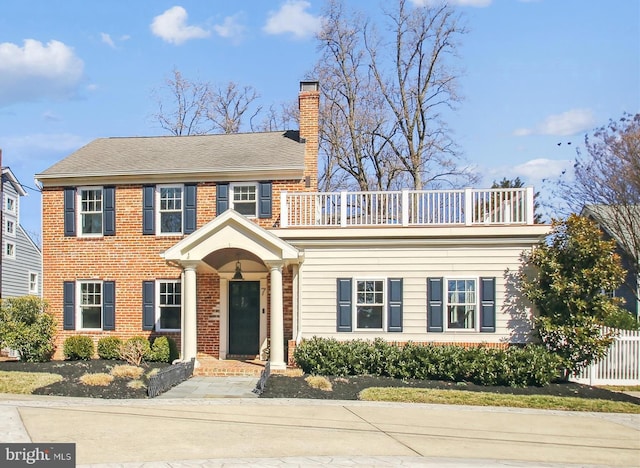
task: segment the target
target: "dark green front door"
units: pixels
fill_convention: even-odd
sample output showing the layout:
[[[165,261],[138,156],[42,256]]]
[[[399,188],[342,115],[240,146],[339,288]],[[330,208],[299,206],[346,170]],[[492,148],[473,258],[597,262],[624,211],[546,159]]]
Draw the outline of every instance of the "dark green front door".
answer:
[[[257,355],[259,351],[260,306],[260,281],[233,281],[229,283],[229,354],[234,355]]]

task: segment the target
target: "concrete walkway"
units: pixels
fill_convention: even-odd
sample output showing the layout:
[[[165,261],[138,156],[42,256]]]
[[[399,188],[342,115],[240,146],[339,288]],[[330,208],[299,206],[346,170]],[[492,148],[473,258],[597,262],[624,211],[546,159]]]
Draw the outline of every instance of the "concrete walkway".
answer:
[[[220,398],[129,400],[104,400],[12,395],[0,395],[0,442],[75,442],[78,466],[133,468],[199,466],[208,467],[257,466],[419,466],[472,467],[505,466],[539,467],[576,466],[640,466],[640,416],[597,413],[584,413],[461,406],[332,401],[243,398]]]
[[[158,399],[189,398],[255,398],[259,396],[253,391],[256,387],[259,379],[258,377],[234,376],[224,377],[204,377],[194,376],[172,388],[166,392],[155,398]]]

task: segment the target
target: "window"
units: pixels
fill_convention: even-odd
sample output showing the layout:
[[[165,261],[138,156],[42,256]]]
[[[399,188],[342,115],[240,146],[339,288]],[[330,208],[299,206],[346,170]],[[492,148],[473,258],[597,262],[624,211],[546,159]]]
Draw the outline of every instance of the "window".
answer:
[[[6,220],[5,228],[5,232],[9,235],[11,236],[15,236],[15,222],[12,220]]]
[[[384,280],[356,280],[356,318],[356,329],[383,329],[384,317]]]
[[[169,281],[159,280],[157,287],[159,297],[157,301],[158,306],[156,320],[156,329],[159,331],[180,330],[181,326],[181,281]]]
[[[80,218],[79,216],[80,226],[79,228],[81,236],[101,236],[103,233],[103,192],[101,187],[83,188],[79,189],[80,207]]]
[[[78,308],[78,323],[80,329],[102,329],[102,282],[79,282],[78,295],[79,293]]]
[[[250,217],[257,217],[257,184],[231,184],[232,200],[232,208],[241,214]]]
[[[157,190],[158,202],[158,228],[157,232],[160,234],[182,234],[183,194],[183,186],[158,186]]]
[[[476,283],[476,279],[449,279],[446,281],[447,289],[446,293],[447,309],[447,328],[452,329],[468,329],[472,330],[476,328],[476,312],[478,309],[477,304]]]
[[[7,212],[15,214],[17,210],[16,205],[16,200],[14,197],[8,196],[6,198],[6,202],[5,207]]]
[[[8,242],[7,242],[5,246],[5,256],[9,258],[15,258],[16,254],[16,247],[14,243]]]
[[[32,294],[37,295],[38,293],[38,274],[36,273],[30,272],[29,275],[29,294]]]

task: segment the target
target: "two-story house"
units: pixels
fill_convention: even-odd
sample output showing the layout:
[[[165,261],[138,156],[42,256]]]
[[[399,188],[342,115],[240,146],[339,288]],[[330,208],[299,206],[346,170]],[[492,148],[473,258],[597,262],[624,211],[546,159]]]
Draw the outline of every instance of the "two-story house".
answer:
[[[533,188],[519,189],[323,193],[317,191],[319,90],[316,82],[302,82],[299,95],[300,131],[198,136],[97,139],[36,176],[43,188],[44,295],[59,321],[57,358],[64,338],[74,334],[100,336],[169,335],[179,342],[182,359],[205,358],[227,359],[268,356],[272,369],[284,369],[297,342],[313,336],[334,337],[340,340],[381,338],[396,342],[487,343],[496,347],[526,340],[528,309],[515,298],[509,274],[520,266],[520,253],[536,244],[550,229],[533,223]]]
[[[28,194],[8,166],[2,168],[2,180],[1,197],[2,201],[0,243],[2,248],[0,281],[2,298],[15,297],[30,295],[42,296],[42,254],[40,249],[20,223],[20,199]]]

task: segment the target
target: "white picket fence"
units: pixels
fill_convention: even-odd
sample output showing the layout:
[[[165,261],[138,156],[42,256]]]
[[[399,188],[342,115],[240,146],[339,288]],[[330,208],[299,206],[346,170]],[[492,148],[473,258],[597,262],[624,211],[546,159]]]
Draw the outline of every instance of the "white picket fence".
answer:
[[[618,334],[614,342],[611,346],[604,358],[596,362],[584,369],[581,373],[570,378],[571,381],[591,385],[640,385],[640,331],[617,330]],[[605,327],[604,331],[609,331]]]

